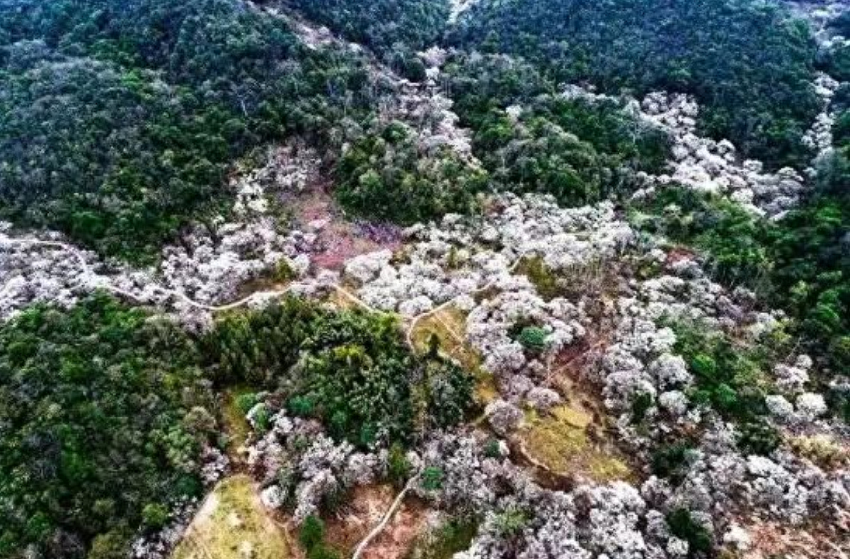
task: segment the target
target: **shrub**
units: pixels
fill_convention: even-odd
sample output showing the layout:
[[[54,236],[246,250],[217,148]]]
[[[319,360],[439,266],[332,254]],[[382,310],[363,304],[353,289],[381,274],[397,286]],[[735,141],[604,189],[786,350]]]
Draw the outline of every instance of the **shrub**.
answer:
[[[260,404],[255,407],[254,417],[254,424],[256,429],[260,434],[264,434],[269,430],[271,418],[271,414],[268,407],[264,404]]]
[[[432,466],[424,469],[422,473],[422,487],[428,491],[438,491],[442,486],[444,475],[443,470],[437,467]]]
[[[544,351],[548,345],[548,333],[542,328],[534,326],[527,326],[522,329],[517,337],[517,339],[524,348],[534,353],[539,353]]]
[[[299,541],[305,550],[310,551],[315,547],[323,542],[325,537],[325,526],[323,521],[319,518],[313,515],[309,515],[304,520],[299,530]]]
[[[235,405],[243,415],[247,415],[248,413],[259,401],[256,393],[244,393],[238,395],[235,400]]]
[[[412,467],[405,450],[400,444],[395,444],[390,447],[388,456],[387,469],[387,475],[390,482],[394,485],[399,488],[403,487],[408,481]]]
[[[689,546],[689,557],[693,557],[699,554],[707,554],[711,552],[712,546],[712,542],[711,535],[705,527],[697,523],[692,517],[690,511],[681,508],[673,511],[666,516],[667,523],[673,535],[688,542]]]
[[[726,334],[709,330],[699,323],[676,322],[671,324],[677,338],[674,348],[685,360],[696,381],[691,397],[695,402],[711,406],[724,417],[743,423],[754,421],[767,412],[762,385],[766,382],[764,372],[768,367],[771,357],[772,348],[765,344],[755,347],[737,347]]]
[[[686,470],[688,457],[692,450],[691,445],[684,441],[680,441],[672,444],[661,446],[653,452],[651,460],[651,470],[654,475],[663,478],[670,478],[675,484],[680,481]]]
[[[486,441],[484,448],[484,453],[486,457],[491,458],[501,458],[501,452],[499,440],[494,438],[491,438]]]
[[[414,546],[412,551],[406,559],[448,559],[463,551],[468,549],[478,530],[478,520],[473,517],[457,517],[452,518],[421,536]]]
[[[495,523],[496,529],[501,536],[508,538],[512,538],[517,536],[525,529],[529,522],[530,518],[527,512],[515,506],[511,506],[497,514],[495,518]]]
[[[781,438],[779,432],[772,426],[764,421],[752,421],[740,425],[740,430],[737,441],[738,446],[741,451],[746,454],[769,455],[778,447],[781,442]]]
[[[161,529],[167,523],[169,516],[168,509],[161,504],[156,503],[146,504],[142,511],[142,522],[147,529],[154,530]]]
[[[91,547],[86,556],[87,559],[125,559],[131,554],[130,543],[133,535],[125,529],[118,528],[97,536],[93,539]]]
[[[632,403],[632,423],[638,424],[642,422],[650,408],[652,408],[654,404],[654,398],[650,393],[642,392],[635,397]]]

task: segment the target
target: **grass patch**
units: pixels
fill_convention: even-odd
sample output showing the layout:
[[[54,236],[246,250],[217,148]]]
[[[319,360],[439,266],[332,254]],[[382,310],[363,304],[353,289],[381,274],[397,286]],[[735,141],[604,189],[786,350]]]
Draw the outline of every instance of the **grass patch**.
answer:
[[[222,416],[225,432],[227,435],[227,451],[229,456],[233,459],[238,457],[238,450],[246,441],[251,433],[251,428],[246,418],[246,414],[240,405],[239,400],[250,395],[256,391],[246,386],[239,386],[225,391],[223,397],[224,403],[222,410]]]
[[[476,351],[465,341],[466,325],[466,314],[450,305],[418,321],[412,333],[412,339],[415,349],[419,352],[426,353],[430,350],[431,336],[435,334],[439,342],[439,348],[443,353],[459,362],[463,368],[469,371],[474,371],[480,368],[482,360]]]
[[[432,334],[436,336],[439,341],[439,348],[442,353],[458,362],[463,369],[473,374],[475,378],[475,391],[476,399],[481,403],[486,404],[499,397],[499,392],[492,374],[485,370],[482,366],[482,358],[474,348],[465,340],[466,330],[466,313],[450,305],[418,321],[412,333],[411,338],[416,352],[426,353],[430,350]]]
[[[473,518],[451,518],[433,529],[428,531],[418,538],[413,547],[403,559],[451,559],[456,554],[469,548],[478,530],[478,521]]]
[[[528,412],[526,419],[527,426],[521,436],[526,454],[531,458],[559,474],[578,474],[602,483],[609,481],[628,478],[631,472],[625,462],[618,457],[615,452],[604,443],[595,441],[593,433],[595,426],[592,415],[576,403],[555,407],[548,415],[541,415],[532,411]]]
[[[252,481],[248,476],[239,475],[223,480],[207,498],[183,538],[174,551],[171,559],[240,559],[247,556],[256,559],[285,559],[290,556],[286,535],[267,514],[260,501]]]
[[[543,258],[539,256],[526,257],[522,258],[515,270],[515,274],[525,275],[534,286],[538,294],[546,301],[550,301],[555,298],[561,296],[565,293],[564,287],[555,274],[545,263]]]

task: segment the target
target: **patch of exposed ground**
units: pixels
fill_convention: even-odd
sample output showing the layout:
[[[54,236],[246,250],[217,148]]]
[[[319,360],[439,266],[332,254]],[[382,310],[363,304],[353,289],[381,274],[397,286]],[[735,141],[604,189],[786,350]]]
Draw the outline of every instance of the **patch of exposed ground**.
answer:
[[[742,555],[742,559],[770,559],[784,557],[798,559],[845,559],[850,556],[850,518],[845,518],[844,522],[833,525],[819,522],[817,526],[793,526],[757,520],[744,524],[752,542],[751,548]]]
[[[222,412],[224,429],[228,436],[227,453],[233,465],[241,466],[245,451],[245,445],[251,433],[251,428],[243,412],[236,403],[239,397],[253,392],[249,387],[237,387],[226,390],[223,395],[223,403]]]
[[[382,519],[396,497],[398,492],[391,485],[379,485],[359,486],[355,488],[345,504],[334,517],[327,520],[327,541],[333,548],[342,552],[344,556],[350,555],[359,543]],[[413,545],[427,525],[427,510],[422,502],[408,496],[382,532],[366,549],[362,555],[362,559],[404,559]]]
[[[410,552],[404,559],[451,559],[455,554],[468,549],[478,531],[478,521],[474,518],[441,518],[437,517],[432,525],[419,536]]]
[[[286,534],[267,513],[260,500],[253,482],[248,476],[238,475],[226,479],[219,483],[201,507],[172,555],[172,559],[241,559],[248,557],[255,559],[285,559],[290,556]]]
[[[401,229],[395,226],[349,221],[330,193],[330,185],[325,181],[320,179],[306,186],[303,191],[296,193],[288,193],[284,198],[284,203],[293,216],[293,226],[317,235],[310,257],[315,267],[340,271],[348,260],[356,256],[385,249],[396,251],[401,247]]]

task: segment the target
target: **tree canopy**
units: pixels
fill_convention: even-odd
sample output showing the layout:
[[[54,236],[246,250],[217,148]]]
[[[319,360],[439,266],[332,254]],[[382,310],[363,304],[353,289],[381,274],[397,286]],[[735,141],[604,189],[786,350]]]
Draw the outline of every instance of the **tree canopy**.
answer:
[[[138,309],[128,309],[106,295],[96,294],[69,310],[43,305],[33,307],[0,328],[0,515],[0,557],[13,557],[29,545],[51,557],[81,557],[92,541],[110,539],[118,548],[126,547],[133,533],[167,512],[178,498],[200,493],[200,449],[214,433],[215,421],[208,411],[213,398],[198,366],[198,355],[188,337],[177,327]]]
[[[482,0],[465,13],[451,37],[450,44],[522,57],[538,66],[557,83],[591,82],[607,91],[630,90],[639,95],[655,89],[693,93],[703,106],[699,124],[707,135],[732,140],[744,154],[774,166],[804,163],[809,154],[799,141],[818,111],[818,100],[812,87],[816,46],[805,23],[791,19],[781,8],[752,0],[638,0],[520,0],[516,1]]]

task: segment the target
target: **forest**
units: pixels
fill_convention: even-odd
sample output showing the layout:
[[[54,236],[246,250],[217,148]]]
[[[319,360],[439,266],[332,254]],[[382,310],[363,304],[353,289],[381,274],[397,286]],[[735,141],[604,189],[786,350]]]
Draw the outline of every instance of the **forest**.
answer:
[[[0,446],[0,465],[4,474],[0,489],[0,511],[4,520],[0,534],[0,556],[13,557],[30,545],[51,557],[84,556],[89,546],[113,551],[98,555],[89,552],[89,557],[113,557],[115,549],[125,549],[138,528],[161,529],[175,500],[200,493],[201,448],[215,438],[214,396],[198,364],[198,353],[183,331],[165,321],[152,321],[149,312],[128,308],[104,294],[95,294],[69,311],[37,305],[0,330],[0,423],[4,426]]]
[[[335,32],[349,40],[368,47],[390,67],[401,75],[417,82],[425,78],[425,66],[416,53],[438,42],[445,31],[450,8],[447,0],[425,2],[414,0],[352,0],[289,0],[288,4],[295,8],[311,20],[326,25]]]
[[[673,559],[826,558],[850,551],[850,50],[850,9],[845,2],[812,3],[790,0],[50,0],[0,0],[0,559],[264,559],[264,539],[289,550],[282,559],[352,557],[358,548],[387,559]]]
[[[449,43],[482,51],[520,56],[536,65],[557,83],[589,82],[607,91],[630,90],[639,96],[655,89],[693,93],[704,106],[699,125],[708,136],[731,139],[743,153],[774,166],[798,164],[810,155],[799,140],[818,109],[817,99],[810,85],[814,70],[816,46],[799,23],[783,21],[783,13],[775,6],[743,0],[700,2],[655,0],[595,2],[591,0],[548,0],[537,2],[508,2],[486,0],[473,6],[470,12],[451,33]]]
[[[472,379],[468,373],[435,353],[419,357],[410,353],[393,318],[353,312],[328,313],[314,304],[291,298],[256,313],[224,318],[211,333],[194,338],[166,321],[152,321],[148,312],[129,308],[103,293],[94,295],[69,311],[47,306],[36,307],[0,328],[0,421],[11,433],[0,440],[0,464],[7,475],[0,487],[0,509],[8,522],[0,533],[0,556],[10,556],[32,543],[49,556],[75,557],[91,546],[88,557],[106,558],[126,549],[134,532],[140,528],[155,530],[163,527],[174,501],[200,493],[201,451],[217,444],[216,391],[240,384],[278,392],[294,415],[321,419],[334,437],[364,447],[397,444],[408,445],[427,431],[456,425],[472,411]]]
[[[238,0],[194,0],[186,2],[151,0],[128,2],[66,0],[47,3],[29,0],[13,0],[0,21],[2,88],[0,99],[0,155],[3,161],[0,189],[3,215],[17,222],[55,228],[102,253],[137,261],[153,259],[162,243],[174,238],[191,217],[221,211],[229,165],[254,147],[297,131],[322,142],[334,136],[343,112],[353,116],[368,108],[364,68],[345,53],[313,52],[303,47],[284,22],[242,5]],[[31,137],[28,131],[38,128],[42,133]]]

